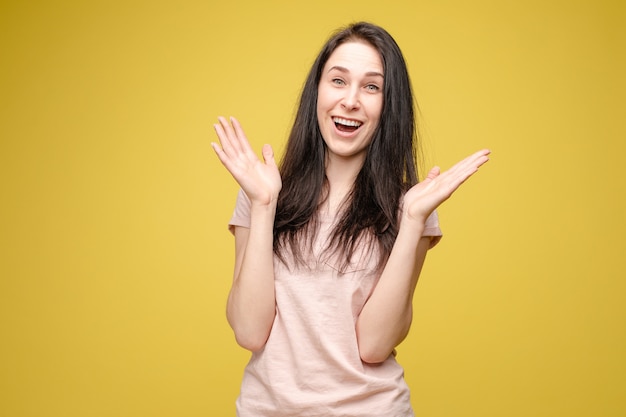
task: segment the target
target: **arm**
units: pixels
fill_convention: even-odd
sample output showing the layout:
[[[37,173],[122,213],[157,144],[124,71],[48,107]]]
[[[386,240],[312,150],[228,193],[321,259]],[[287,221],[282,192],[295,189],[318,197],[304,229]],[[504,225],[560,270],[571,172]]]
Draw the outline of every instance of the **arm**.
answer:
[[[273,228],[277,197],[281,187],[280,175],[274,160],[272,149],[267,144],[263,148],[264,163],[260,161],[252,151],[245,135],[238,122],[232,118],[232,128],[225,119],[221,118],[215,128],[222,147],[214,143],[212,145],[218,157],[242,188],[251,201],[250,216],[250,228],[235,227],[235,265],[232,285],[227,304],[227,318],[235,334],[237,342],[244,348],[255,351],[263,347],[269,335],[275,314],[274,276],[273,261]]]
[[[257,210],[251,207],[251,228],[235,227],[235,267],[232,286],[229,293],[226,312],[228,321],[233,330],[238,344],[248,350],[255,351],[263,347],[268,337],[275,315],[275,305],[272,234],[274,212],[272,207],[261,207]]]
[[[394,349],[407,336],[412,320],[412,299],[431,239],[422,236],[426,220],[431,213],[442,203],[483,164],[488,161],[489,150],[482,150],[463,160],[447,171],[440,174],[438,166],[432,169],[425,180],[412,187],[405,196],[398,235],[380,279],[375,289],[363,308],[356,324],[356,329],[361,359],[365,362],[375,363],[384,361]]]
[[[361,359],[365,362],[376,363],[384,361],[398,344],[403,341],[409,331],[412,320],[412,302],[414,293],[430,242],[430,237],[421,237],[421,230],[415,234],[410,233],[407,228],[401,228],[383,273],[375,289],[365,305],[357,321],[356,329]]]

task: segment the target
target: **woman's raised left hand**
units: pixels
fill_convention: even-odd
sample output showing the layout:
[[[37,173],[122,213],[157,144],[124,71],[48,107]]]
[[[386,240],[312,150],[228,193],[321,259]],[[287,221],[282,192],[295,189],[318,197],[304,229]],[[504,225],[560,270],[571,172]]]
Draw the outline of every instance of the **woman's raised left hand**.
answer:
[[[445,201],[471,176],[485,163],[489,160],[490,151],[486,148],[469,156],[456,164],[446,171],[441,172],[439,167],[435,167],[431,169],[426,178],[414,186],[405,194],[403,204],[403,220],[409,220],[424,223],[430,214],[440,205]]]

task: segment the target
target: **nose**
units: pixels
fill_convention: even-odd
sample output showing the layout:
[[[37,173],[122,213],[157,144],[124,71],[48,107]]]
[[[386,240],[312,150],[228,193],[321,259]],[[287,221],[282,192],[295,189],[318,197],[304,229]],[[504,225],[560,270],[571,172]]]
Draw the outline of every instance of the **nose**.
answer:
[[[357,86],[352,86],[345,90],[345,94],[341,103],[343,108],[347,110],[354,110],[360,108],[360,92]]]

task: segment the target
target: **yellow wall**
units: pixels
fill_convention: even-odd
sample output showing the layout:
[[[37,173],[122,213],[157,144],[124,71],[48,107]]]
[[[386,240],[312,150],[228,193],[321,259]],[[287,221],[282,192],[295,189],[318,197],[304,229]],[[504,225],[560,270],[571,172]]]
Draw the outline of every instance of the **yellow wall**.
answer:
[[[300,86],[316,53],[331,30],[352,20],[371,20],[389,29],[405,52],[423,115],[426,161],[446,166],[483,145],[493,149],[492,161],[439,211],[446,237],[430,255],[417,292],[415,322],[409,338],[399,349],[418,416],[623,416],[626,412],[626,286],[624,157],[626,142],[624,2],[604,0],[552,1],[537,0],[317,1],[299,5],[291,1],[58,1],[2,1],[0,14],[0,415],[10,417],[231,416],[247,354],[235,344],[223,313],[231,277],[232,240],[226,229],[237,188],[211,151],[212,125],[218,115],[238,115],[257,149],[266,141],[282,148]]]

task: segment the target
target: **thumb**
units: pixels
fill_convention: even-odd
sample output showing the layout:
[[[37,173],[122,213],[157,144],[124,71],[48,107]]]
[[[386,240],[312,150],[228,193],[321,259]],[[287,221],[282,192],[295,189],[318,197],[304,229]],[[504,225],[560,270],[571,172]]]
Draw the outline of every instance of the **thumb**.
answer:
[[[435,178],[440,175],[440,167],[438,166],[436,166],[432,168],[427,175],[427,176],[424,181],[428,180],[429,181],[433,180]]]
[[[262,153],[265,163],[276,167],[276,163],[274,157],[274,153],[272,148],[270,144],[265,144],[262,149]]]

